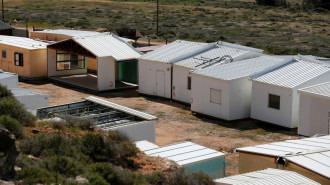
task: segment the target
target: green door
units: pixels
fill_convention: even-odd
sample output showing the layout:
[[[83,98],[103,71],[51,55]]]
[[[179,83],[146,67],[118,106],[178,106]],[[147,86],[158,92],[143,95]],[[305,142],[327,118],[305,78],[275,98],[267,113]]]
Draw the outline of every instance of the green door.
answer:
[[[136,60],[130,60],[126,61],[122,61],[118,62],[119,72],[119,80],[122,81],[131,83],[136,84],[138,83],[138,79],[137,81],[138,75],[138,61]]]

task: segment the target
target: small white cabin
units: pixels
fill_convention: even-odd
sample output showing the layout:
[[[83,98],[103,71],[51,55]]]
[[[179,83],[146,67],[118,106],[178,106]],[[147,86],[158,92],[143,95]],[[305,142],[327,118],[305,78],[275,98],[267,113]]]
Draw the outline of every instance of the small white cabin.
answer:
[[[252,80],[252,91],[251,114],[251,118],[289,128],[294,128],[298,126],[299,108],[299,96],[297,91],[298,89],[325,82],[329,81],[330,77],[330,67],[326,65],[317,63],[311,59],[301,56],[292,57],[291,62],[278,68],[262,72],[251,76]]]
[[[330,78],[329,82],[297,90],[300,94],[299,115],[299,119],[298,134],[306,136],[312,136],[318,134],[330,134]]]
[[[249,77],[250,75],[273,67],[273,68],[284,64],[286,61],[278,58],[267,56],[262,56],[255,58],[249,59],[223,65],[219,65],[212,67],[195,71],[191,73],[192,79],[191,108],[192,111],[224,120],[234,120],[246,118],[250,117],[250,111],[252,87],[252,83]]]
[[[211,68],[215,66],[247,59],[257,57],[263,55],[263,50],[248,47],[224,42],[219,42],[211,48],[201,53],[197,53],[192,56],[177,62],[173,64],[172,89],[173,99],[182,102],[190,104],[191,102],[191,71],[198,70],[207,68]]]

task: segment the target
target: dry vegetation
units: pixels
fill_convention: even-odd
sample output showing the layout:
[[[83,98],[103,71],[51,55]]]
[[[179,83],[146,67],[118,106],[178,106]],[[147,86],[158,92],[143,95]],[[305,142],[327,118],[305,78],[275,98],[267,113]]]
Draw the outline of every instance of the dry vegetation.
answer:
[[[295,0],[290,1],[292,5],[286,8],[280,7],[259,6],[252,0],[227,0],[223,1],[211,0],[187,0],[183,1],[171,0],[161,0],[160,17],[160,33],[161,37],[171,40],[180,39],[211,42],[220,40],[239,43],[250,46],[261,48],[272,54],[312,54],[322,56],[329,56],[330,30],[330,14],[328,11],[318,12],[303,10]],[[25,25],[26,17],[28,20],[28,24],[44,28],[64,28],[87,29],[107,28],[111,30],[124,27],[137,28],[146,36],[156,39],[155,32],[155,17],[156,9],[155,2],[124,2],[101,0],[94,1],[88,0],[62,0],[54,1],[32,0],[17,0],[6,2],[6,19],[11,23],[15,25],[21,26]]]

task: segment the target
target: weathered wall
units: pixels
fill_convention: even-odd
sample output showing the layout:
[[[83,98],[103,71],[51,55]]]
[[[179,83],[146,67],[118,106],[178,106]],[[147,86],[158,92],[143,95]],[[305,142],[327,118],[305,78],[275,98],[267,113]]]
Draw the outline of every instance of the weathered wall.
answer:
[[[116,64],[115,66],[116,61],[111,57],[99,57],[97,58],[98,64],[98,69],[97,73],[98,79],[97,77],[98,83],[98,90],[101,91],[113,89],[115,88],[116,72]]]
[[[176,100],[187,103],[191,104],[191,90],[188,89],[188,76],[192,76],[188,73],[192,70],[190,69],[185,67],[174,65],[173,68],[173,99]]]
[[[116,130],[125,134],[133,141],[138,141],[147,140],[151,142],[156,143],[156,136],[155,132],[156,126],[156,122],[154,121],[142,121],[144,122],[140,122],[133,124],[126,125],[118,127],[116,127],[112,130]]]

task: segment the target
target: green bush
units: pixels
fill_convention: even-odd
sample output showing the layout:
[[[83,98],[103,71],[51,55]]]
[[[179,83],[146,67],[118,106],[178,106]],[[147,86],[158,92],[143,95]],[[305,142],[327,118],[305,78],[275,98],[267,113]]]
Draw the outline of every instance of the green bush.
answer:
[[[0,115],[8,115],[16,119],[25,126],[32,126],[36,120],[36,117],[34,116],[26,110],[24,106],[14,98],[12,97],[3,97],[5,98],[0,98]]]
[[[95,126],[95,124],[93,120],[89,119],[77,118],[78,117],[68,116],[64,118],[68,126],[75,127],[77,127],[81,129],[82,130],[94,130]]]
[[[83,173],[83,167],[78,162],[71,158],[64,156],[53,156],[43,160],[45,168],[49,170],[49,171],[56,172],[56,171],[61,174],[66,176],[67,177],[75,177]]]
[[[10,90],[9,90],[5,87],[0,84],[0,98],[11,96],[12,96],[12,94]]]
[[[202,173],[202,172],[197,173],[195,172],[187,172],[182,168],[181,168],[170,174],[168,178],[168,185],[188,185],[192,184],[207,185],[213,185],[215,184],[211,178],[207,175]]]
[[[38,183],[47,184],[53,184],[55,181],[55,174],[48,171],[44,169],[40,168],[30,168],[26,167],[28,168],[22,168],[22,170],[17,173],[15,179],[18,180],[23,180],[23,184],[26,185],[34,185]]]
[[[9,131],[14,134],[16,138],[20,138],[23,137],[23,127],[18,121],[14,119],[9,116],[5,115],[1,115],[3,116],[0,116],[0,125],[1,125]]]

